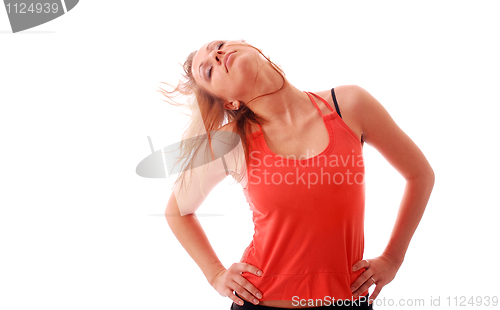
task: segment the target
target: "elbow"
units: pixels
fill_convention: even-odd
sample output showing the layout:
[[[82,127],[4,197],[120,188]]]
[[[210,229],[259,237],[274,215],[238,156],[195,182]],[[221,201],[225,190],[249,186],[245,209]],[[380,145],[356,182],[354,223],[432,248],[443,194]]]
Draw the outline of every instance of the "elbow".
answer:
[[[425,172],[413,177],[407,179],[406,181],[414,181],[427,185],[425,186],[429,188],[430,192],[434,186],[435,180],[435,174],[432,168],[430,166],[429,169]]]
[[[165,216],[167,223],[172,231],[176,227],[182,222],[180,221],[183,217],[193,215],[194,217],[195,213],[194,212],[190,213],[181,213],[181,212],[177,203],[177,201],[174,195],[172,195],[165,209]]]
[[[431,189],[433,187],[435,180],[435,175],[434,171],[430,165],[429,166],[428,171],[425,175],[425,177],[431,185]]]
[[[178,213],[167,207],[165,211],[165,217],[168,225],[171,231],[175,233],[177,230],[177,228],[182,224],[179,220],[183,217]]]
[[[168,224],[172,229],[172,225],[175,218],[180,217],[180,213],[175,196],[173,193],[172,193],[165,209],[165,217]]]
[[[165,218],[170,228],[172,228],[172,219],[174,216],[173,212],[170,210],[168,206],[167,207],[165,210]]]

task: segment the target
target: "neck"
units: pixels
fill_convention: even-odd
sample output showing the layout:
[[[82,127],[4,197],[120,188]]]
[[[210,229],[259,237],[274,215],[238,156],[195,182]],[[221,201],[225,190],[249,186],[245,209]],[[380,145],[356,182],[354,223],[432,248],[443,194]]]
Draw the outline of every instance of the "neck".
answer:
[[[263,123],[260,125],[266,125],[270,124],[278,126],[296,126],[310,110],[310,99],[304,92],[296,88],[284,78],[279,77],[279,80],[274,80],[273,82],[265,85],[273,85],[272,87],[268,86],[266,91],[260,93],[263,94],[271,93],[279,89],[283,83],[283,78],[285,83],[282,89],[272,94],[260,97],[250,102],[248,106],[253,112],[263,119]]]

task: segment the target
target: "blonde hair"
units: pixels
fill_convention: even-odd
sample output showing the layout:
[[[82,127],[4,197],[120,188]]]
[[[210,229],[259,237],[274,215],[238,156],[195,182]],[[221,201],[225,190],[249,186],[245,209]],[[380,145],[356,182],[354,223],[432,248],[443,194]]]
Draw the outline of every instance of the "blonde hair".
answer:
[[[165,101],[175,106],[187,106],[190,111],[190,120],[179,144],[180,152],[180,157],[177,159],[176,164],[182,163],[182,169],[175,182],[174,186],[181,182],[180,187],[188,188],[190,184],[186,185],[184,182],[187,171],[192,170],[195,157],[201,155],[197,152],[205,152],[204,157],[206,163],[211,161],[210,148],[204,147],[207,143],[211,145],[211,133],[219,129],[227,123],[234,123],[235,133],[239,135],[243,146],[245,161],[245,166],[249,164],[249,125],[254,124],[262,124],[263,118],[256,114],[248,107],[248,103],[258,98],[278,92],[285,86],[285,79],[283,70],[275,64],[257,48],[249,44],[242,40],[242,44],[256,49],[272,66],[283,78],[283,85],[276,91],[266,94],[258,96],[245,103],[240,101],[240,108],[237,110],[229,110],[224,107],[224,101],[216,96],[210,93],[197,84],[192,73],[192,66],[194,57],[198,51],[191,52],[187,58],[183,65],[184,74],[183,75],[184,81],[179,81],[178,85],[174,87],[167,83],[163,82],[162,83],[172,87],[173,91],[167,91],[161,88],[159,92],[169,99]],[[187,104],[177,102],[173,99],[180,95],[187,97]],[[238,183],[244,178],[244,172],[236,176],[232,175]]]

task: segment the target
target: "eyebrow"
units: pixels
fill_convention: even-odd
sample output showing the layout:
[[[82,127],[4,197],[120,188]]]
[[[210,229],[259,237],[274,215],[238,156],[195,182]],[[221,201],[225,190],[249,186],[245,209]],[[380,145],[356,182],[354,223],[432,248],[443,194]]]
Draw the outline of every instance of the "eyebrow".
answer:
[[[212,45],[212,43],[216,42],[214,41],[213,41],[209,43],[206,48],[206,51],[210,51],[209,50],[210,45]],[[202,66],[204,63],[205,62],[202,62],[199,67],[199,75],[202,76],[202,73],[201,75],[200,70]],[[204,74],[203,77],[204,78],[205,78]]]

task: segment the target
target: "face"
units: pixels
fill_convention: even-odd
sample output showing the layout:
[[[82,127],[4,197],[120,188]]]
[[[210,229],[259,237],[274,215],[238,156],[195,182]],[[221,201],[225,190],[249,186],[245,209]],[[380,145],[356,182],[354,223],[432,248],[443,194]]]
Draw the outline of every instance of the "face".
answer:
[[[200,48],[193,59],[192,72],[196,83],[209,92],[218,97],[230,103],[236,100],[245,102],[250,100],[254,94],[258,81],[257,77],[261,68],[268,62],[258,51],[242,41],[227,41],[217,40],[204,45]]]

